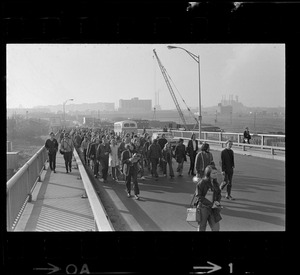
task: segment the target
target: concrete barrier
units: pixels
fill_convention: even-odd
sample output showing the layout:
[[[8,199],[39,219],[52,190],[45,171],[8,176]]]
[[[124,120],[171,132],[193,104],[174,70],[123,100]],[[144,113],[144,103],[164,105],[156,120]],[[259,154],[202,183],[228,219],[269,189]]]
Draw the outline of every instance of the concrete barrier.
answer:
[[[74,153],[74,155],[84,186],[86,193],[87,196],[91,206],[95,221],[97,231],[114,231],[113,227],[106,212],[104,207],[101,202],[90,180],[83,164],[75,148]]]

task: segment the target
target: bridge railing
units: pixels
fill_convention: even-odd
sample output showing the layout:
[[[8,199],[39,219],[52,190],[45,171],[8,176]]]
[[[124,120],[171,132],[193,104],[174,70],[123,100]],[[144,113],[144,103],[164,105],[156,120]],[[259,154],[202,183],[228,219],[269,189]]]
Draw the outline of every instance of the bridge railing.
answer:
[[[31,195],[37,182],[41,180],[41,174],[45,167],[48,156],[45,146],[43,146],[37,153],[33,155],[11,179],[7,183],[7,231],[13,231],[17,223],[27,202],[31,200]],[[99,199],[90,181],[83,165],[75,148],[74,154],[77,164],[84,186],[87,195],[90,203],[95,221],[95,227],[97,231],[113,231],[113,228]]]
[[[251,144],[243,143],[243,133],[223,132],[209,132],[203,131],[201,137],[201,141],[205,141],[211,143],[218,144],[223,146],[224,142],[229,139],[233,141],[235,146],[242,147],[244,151],[245,148],[250,146],[254,148],[270,150],[271,154],[274,154],[274,151],[277,150],[285,151],[285,135],[263,134],[255,134],[251,135]],[[190,139],[193,132],[199,141],[199,131],[185,131],[173,130],[171,131],[176,139],[182,138],[186,140],[186,139]],[[150,134],[157,132],[162,130],[160,129],[147,129],[146,132]],[[143,129],[139,129],[138,132],[142,134]]]
[[[16,223],[21,211],[27,202],[31,197],[32,190],[35,186],[36,182],[41,180],[40,174],[45,168],[45,163],[47,159],[47,149],[43,146],[37,153],[32,156],[30,160],[25,163],[22,167],[7,183],[7,230],[10,231],[15,227]]]
[[[105,209],[100,200],[89,178],[84,166],[76,149],[74,149],[74,156],[84,185],[85,191],[89,201],[93,214],[95,222],[95,230],[98,231],[114,231],[113,227],[106,213]]]

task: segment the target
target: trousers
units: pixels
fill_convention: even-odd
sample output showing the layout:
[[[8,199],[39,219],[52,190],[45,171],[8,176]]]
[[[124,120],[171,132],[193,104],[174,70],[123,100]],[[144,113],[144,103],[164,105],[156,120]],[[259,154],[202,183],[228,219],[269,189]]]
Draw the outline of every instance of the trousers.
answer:
[[[102,168],[102,178],[105,180],[107,180],[108,173],[109,163],[109,159],[108,157],[106,158],[101,158],[100,161]]]
[[[55,170],[56,166],[56,152],[51,152],[53,153],[48,153],[49,161],[50,168],[51,170]]]
[[[227,184],[227,195],[229,196],[231,195],[232,183],[233,174],[233,170],[231,171],[226,171],[224,176],[224,180]]]
[[[208,223],[212,231],[218,231],[220,230],[220,226],[219,222],[216,222],[211,208],[203,207],[205,206],[200,206],[200,221],[198,224],[198,231],[206,231],[207,223]]]
[[[150,161],[151,159],[151,164],[152,168],[151,172],[152,176],[158,177],[157,168],[158,162],[159,164],[159,159],[157,158],[151,158]]]
[[[134,193],[135,195],[139,195],[139,188],[137,178],[137,169],[135,167],[131,166],[130,166],[128,175],[127,175],[125,179],[126,185],[127,193],[130,193],[131,191],[131,178],[133,183]]]
[[[68,167],[71,172],[72,164],[72,152],[66,152],[64,153],[65,167],[68,172]]]

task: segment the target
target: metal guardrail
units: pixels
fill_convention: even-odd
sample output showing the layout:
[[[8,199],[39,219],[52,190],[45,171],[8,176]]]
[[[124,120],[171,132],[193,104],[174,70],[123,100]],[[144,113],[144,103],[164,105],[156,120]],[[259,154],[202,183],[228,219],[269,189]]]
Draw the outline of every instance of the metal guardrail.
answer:
[[[7,231],[13,231],[25,207],[27,202],[31,200],[31,195],[37,182],[41,180],[41,172],[45,169],[45,165],[48,155],[44,145],[37,153],[33,155],[11,179],[7,183]],[[76,150],[74,150],[74,154],[81,177],[91,206],[95,221],[95,227],[97,231],[114,231],[112,224],[111,224],[94,188],[91,183],[79,156]]]
[[[263,134],[252,134],[251,144],[243,143],[243,133],[221,132],[202,132],[201,141],[205,141],[211,143],[220,144],[221,146],[229,139],[233,141],[235,146],[242,147],[244,151],[246,147],[251,147],[261,149],[265,149],[270,151],[273,156],[275,150],[285,151],[285,140],[285,135]],[[184,131],[172,130],[173,136],[174,134],[175,139],[183,138],[185,140],[190,139],[192,134],[195,134],[197,139],[199,140],[199,133],[196,131]],[[146,132],[151,133],[161,131],[161,129],[147,129]],[[138,132],[142,134],[143,129],[139,129]],[[277,146],[279,145],[284,145],[284,146]],[[268,145],[271,143],[272,145]]]
[[[76,149],[74,149],[74,155],[84,186],[93,214],[95,221],[95,225],[96,231],[114,231],[113,227],[99,198],[89,178],[84,166]]]
[[[11,232],[15,226],[21,211],[24,207],[28,200],[30,200],[32,191],[34,189],[36,182],[41,180],[40,176],[42,171],[45,169],[45,163],[47,159],[47,149],[43,146],[37,153],[32,156],[30,160],[25,163],[22,167],[7,183],[7,230]]]

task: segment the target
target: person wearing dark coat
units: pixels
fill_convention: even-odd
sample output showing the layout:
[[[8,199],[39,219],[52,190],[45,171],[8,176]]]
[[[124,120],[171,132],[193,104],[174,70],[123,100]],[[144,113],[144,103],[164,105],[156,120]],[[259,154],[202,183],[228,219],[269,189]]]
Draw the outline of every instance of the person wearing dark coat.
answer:
[[[158,141],[157,141],[161,148],[162,150],[165,146],[165,144],[169,141],[165,138],[165,134],[162,134],[160,138],[158,138]],[[162,170],[163,170],[163,166],[162,159],[160,159],[160,161],[159,165],[161,169]]]
[[[72,158],[74,147],[72,140],[69,135],[69,133],[65,133],[65,135],[62,141],[61,142],[61,150],[65,153],[63,154],[64,156],[66,172],[67,173],[72,171]]]
[[[200,152],[196,155],[195,164],[195,169],[198,177],[202,178],[204,175],[205,168],[209,165],[214,165],[213,156],[211,152],[209,150],[209,144],[205,142],[201,145],[200,150]]]
[[[126,144],[125,149],[122,153],[121,156],[121,161],[123,174],[125,175],[125,179],[127,195],[130,199],[131,195],[131,179],[133,183],[134,192],[135,196],[133,197],[137,200],[139,200],[139,193],[140,193],[137,179],[138,169],[138,164],[139,158],[138,153],[137,155],[133,149],[133,148],[132,144]]]
[[[232,200],[233,200],[232,196],[231,195],[232,182],[234,167],[235,167],[234,160],[234,154],[232,148],[231,150],[232,145],[232,141],[231,140],[227,140],[225,144],[226,144],[226,148],[221,152],[221,161],[222,173],[224,177],[224,180],[220,187],[221,187],[221,191],[227,184],[227,191],[226,198]]]
[[[222,219],[220,212],[222,207],[220,203],[221,197],[221,190],[217,181],[217,171],[215,166],[210,165],[205,168],[204,177],[197,183],[195,195],[197,199],[196,205],[200,213],[200,221],[198,224],[198,231],[206,231],[207,222],[213,231],[219,231],[220,229],[219,221]],[[211,189],[212,193],[207,192]]]
[[[91,169],[93,170],[94,176],[96,179],[98,176],[98,169],[99,165],[96,158],[97,148],[100,143],[100,139],[95,137],[89,145],[87,151],[87,155],[89,159],[90,161],[91,159]]]
[[[251,135],[250,134],[248,127],[246,127],[244,132],[243,135],[244,136],[243,143],[247,143],[250,144]]]
[[[150,159],[152,169],[151,173],[153,178],[154,176],[155,178],[156,181],[158,179],[157,166],[159,162],[159,160],[162,156],[162,149],[159,144],[158,145],[157,139],[154,139],[152,144],[149,146],[148,155],[148,159]]]
[[[196,140],[196,137],[194,133],[193,133],[190,140],[189,141],[186,150],[187,155],[190,157],[190,167],[188,173],[190,175],[195,176],[194,169],[195,164],[195,160],[198,150],[198,140]]]
[[[177,145],[176,144],[175,151],[175,158],[178,164],[177,170],[179,178],[180,177],[182,176],[183,169],[183,165],[184,161],[187,161],[186,154],[186,149],[184,143],[183,145],[183,140],[184,139],[180,138]]]
[[[56,154],[58,150],[58,141],[54,138],[54,134],[52,131],[50,134],[50,138],[46,140],[45,147],[47,149],[48,153],[50,169],[55,173],[57,172],[55,170],[56,166]]]
[[[102,179],[100,179],[101,182],[105,182],[107,180],[109,164],[109,154],[111,153],[111,149],[107,139],[105,135],[102,138],[102,143],[99,144],[96,151],[96,157],[97,161],[101,164],[102,170]]]

